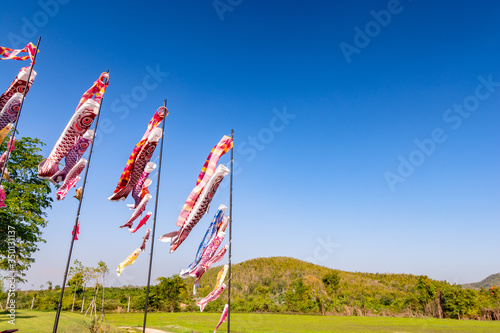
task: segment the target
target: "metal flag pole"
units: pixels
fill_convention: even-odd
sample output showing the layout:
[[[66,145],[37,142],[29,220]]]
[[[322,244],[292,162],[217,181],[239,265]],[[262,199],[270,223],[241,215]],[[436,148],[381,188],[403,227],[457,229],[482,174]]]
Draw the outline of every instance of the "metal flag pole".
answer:
[[[78,223],[86,184],[87,177],[93,151],[94,140],[97,133],[97,129],[103,101],[104,98],[102,96],[100,103],[95,125],[94,130],[94,138],[91,143],[86,170],[84,175],[82,188],[81,195],[78,206],[74,225],[72,235],[71,243],[64,275],[63,283],[61,287],[60,298],[58,305],[53,329],[53,333],[57,332],[58,325],[62,304],[63,297],[65,286],[67,279],[72,253]],[[109,77],[105,79],[109,81]],[[109,70],[106,72],[109,73]]]
[[[230,320],[231,298],[231,282],[232,278],[231,267],[231,263],[232,233],[232,203],[233,181],[233,162],[234,140],[234,128],[231,131],[231,137],[233,140],[233,146],[231,149],[231,161],[230,168],[231,166],[230,175],[230,194],[229,215],[230,213],[229,220],[229,248],[228,253],[229,265],[228,274],[229,272],[228,285],[228,327],[227,331],[230,332]]]
[[[148,304],[151,274],[155,236],[155,229],[157,218],[157,212],[159,193],[160,182],[161,166],[162,162],[163,146],[165,135],[164,129],[166,120],[166,116],[163,120],[162,129],[162,137],[161,142],[159,159],[158,166],[158,174],[156,191],[155,206],[153,222],[152,238],[151,243],[151,249],[149,266],[147,286],[146,292],[145,309],[144,314],[143,329],[143,333],[145,333],[146,328],[147,316],[147,310]],[[167,100],[166,98],[164,101],[164,106],[166,109]]]
[[[38,48],[41,40],[41,36],[39,36],[37,44],[33,58],[30,68],[27,81],[24,89],[18,114],[16,121],[15,120],[11,138],[14,138],[21,113],[22,107],[24,103],[25,97],[29,87],[29,84],[38,51]],[[11,147],[14,143],[13,140],[9,140],[7,147],[6,153],[6,157],[5,162],[2,168],[0,178],[0,186],[3,181],[3,179],[7,163],[10,157],[10,153]]]

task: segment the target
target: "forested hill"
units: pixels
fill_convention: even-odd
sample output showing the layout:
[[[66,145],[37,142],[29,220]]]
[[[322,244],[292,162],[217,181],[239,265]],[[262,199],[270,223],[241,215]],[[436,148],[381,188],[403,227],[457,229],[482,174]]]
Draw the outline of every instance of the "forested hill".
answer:
[[[495,313],[500,318],[500,297],[497,292],[481,291],[463,288],[459,285],[452,285],[445,281],[436,281],[424,276],[405,274],[358,273],[341,271],[286,257],[255,258],[232,266],[232,306],[236,311],[291,312],[353,315],[384,315],[427,316],[457,318],[486,318],[491,317],[487,309],[497,309]],[[198,294],[205,295],[211,291],[220,267],[214,267],[203,276]],[[211,306],[222,307],[224,302],[220,299]],[[187,279],[188,288],[192,287],[194,279]]]
[[[500,273],[496,273],[498,274],[493,274],[489,276],[483,280],[479,282],[473,283],[463,284],[462,286],[465,288],[469,288],[476,289],[478,290],[482,288],[489,289],[494,286],[499,287],[500,287]]]
[[[243,312],[303,313],[331,315],[367,315],[481,319],[500,320],[500,293],[498,288],[467,289],[460,285],[430,279],[426,276],[417,276],[409,274],[389,274],[345,272],[286,257],[269,257],[252,259],[232,266],[231,292],[231,311]],[[200,311],[196,302],[207,296],[213,289],[221,266],[210,268],[202,277],[197,292],[193,294],[194,278],[183,279],[176,275],[169,277],[160,277],[151,287],[148,304],[151,311]],[[145,304],[145,286],[106,287],[104,307],[106,311],[143,311]],[[89,299],[102,296],[99,286],[100,280],[96,279],[84,281],[76,275],[69,279],[68,290],[63,299],[63,310],[80,309],[85,299],[85,310],[89,307]],[[53,310],[57,308],[60,286],[54,288],[50,285],[47,290],[31,291],[20,291],[15,304],[20,308],[32,308],[42,310]],[[222,296],[206,305],[205,312],[221,312],[227,300],[227,290]],[[0,303],[6,297],[0,293]]]

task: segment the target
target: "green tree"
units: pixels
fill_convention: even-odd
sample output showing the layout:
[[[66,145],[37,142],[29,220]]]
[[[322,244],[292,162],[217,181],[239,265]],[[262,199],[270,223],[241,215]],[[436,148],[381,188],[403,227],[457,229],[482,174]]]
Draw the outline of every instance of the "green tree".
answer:
[[[72,306],[71,311],[72,313],[74,310],[74,305],[75,303],[77,290],[82,287],[83,283],[84,274],[85,268],[81,262],[79,260],[75,259],[74,263],[75,267],[70,267],[69,274],[70,279],[68,280],[67,285],[70,286],[74,286],[74,290]]]
[[[336,272],[329,272],[323,277],[322,281],[328,294],[332,297],[336,295],[337,290],[339,289],[340,283],[340,278]]]
[[[38,242],[46,242],[42,237],[42,229],[47,223],[45,210],[51,207],[52,200],[49,196],[51,189],[47,180],[42,180],[37,177],[38,171],[38,164],[44,159],[39,153],[45,144],[36,138],[24,137],[16,141],[15,148],[11,153],[7,166],[12,183],[5,180],[1,183],[7,196],[5,201],[6,207],[0,209],[0,269],[16,272],[16,280],[22,281],[26,271],[34,261],[32,254],[38,250]],[[5,141],[0,148],[1,152],[6,150]]]
[[[297,278],[291,285],[289,290],[286,292],[285,296],[288,310],[296,312],[309,312],[315,309],[316,304],[312,297],[313,291],[311,287],[305,284],[302,278]]]
[[[98,262],[98,266],[96,270],[101,278],[102,278],[102,296],[101,315],[101,320],[103,319],[104,311],[105,290],[105,278],[109,271],[108,267],[105,262],[101,260],[101,261]]]
[[[159,310],[164,309],[168,311],[173,312],[179,309],[180,302],[187,297],[187,286],[185,280],[178,276],[179,275],[175,275],[169,278],[161,277],[157,279],[160,283],[158,285],[154,286],[154,290],[152,294],[152,298],[151,305],[155,307]]]

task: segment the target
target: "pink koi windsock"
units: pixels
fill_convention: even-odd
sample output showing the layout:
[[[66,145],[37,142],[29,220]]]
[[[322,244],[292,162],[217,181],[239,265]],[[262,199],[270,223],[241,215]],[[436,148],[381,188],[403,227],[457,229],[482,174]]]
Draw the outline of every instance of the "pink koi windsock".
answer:
[[[204,309],[208,303],[217,299],[218,299],[226,287],[226,286],[223,282],[223,284],[214,290],[204,298],[198,302],[196,303],[200,308],[200,312],[203,312]]]
[[[6,195],[5,191],[2,185],[0,185],[0,208],[6,207],[5,203]]]
[[[121,175],[116,188],[113,195],[107,199],[114,201],[122,200],[122,195],[116,195],[125,188],[128,184],[131,178],[131,172],[135,169],[134,164],[136,163],[136,159],[139,153],[143,147],[146,143],[150,134],[153,129],[158,127],[161,122],[168,114],[168,108],[161,106],[163,107],[158,108],[153,117],[148,124],[146,131],[143,136],[141,140],[137,143],[132,152]],[[139,172],[139,174],[144,170],[144,166]]]
[[[23,67],[15,79],[8,88],[5,93],[0,96],[0,111],[2,110],[8,101],[12,98],[15,93],[23,94],[26,86],[27,80],[28,82],[29,67]],[[28,86],[28,90],[25,92],[27,93],[31,87],[32,84],[37,74],[34,69],[31,74]]]
[[[204,263],[202,263],[198,266],[191,272],[190,273],[191,276],[196,277],[196,279],[193,286],[193,294],[196,294],[196,291],[199,286],[202,277],[205,272],[214,264],[222,260],[229,247],[229,245],[225,245],[221,250],[214,255]]]
[[[52,183],[56,184],[64,181],[68,173],[83,155],[89,146],[93,139],[94,135],[94,131],[89,129],[85,133],[72,148],[66,156],[65,159],[65,164],[63,169],[59,171],[55,174],[49,179]]]
[[[173,253],[182,242],[186,239],[193,228],[207,211],[210,204],[220,184],[225,176],[229,173],[229,169],[223,165],[219,165],[213,175],[207,183],[189,216],[179,231],[168,233],[160,237],[160,241],[166,242],[171,241],[171,248],[170,252]]]
[[[118,191],[107,199],[111,201],[116,201],[125,200],[129,193],[133,190],[145,168],[147,164],[150,160],[160,139],[162,136],[163,132],[161,128],[156,127],[152,129],[149,135],[145,144],[141,148],[137,155],[131,168],[129,174],[128,172],[129,178],[127,184]]]
[[[216,332],[221,325],[221,324],[225,322],[227,317],[229,308],[228,304],[225,304],[225,306],[222,313],[219,321],[214,331],[214,333],[216,333]]]
[[[7,156],[7,151],[5,151],[0,157],[0,173],[2,169],[3,169],[6,162]],[[7,145],[7,146],[9,149],[9,153],[13,150],[15,149],[15,137],[13,136],[11,136]]]
[[[134,204],[128,204],[127,206],[131,209],[135,209],[140,202],[143,197],[146,193],[143,195],[143,187],[147,188],[151,183],[151,181],[148,177],[152,171],[156,168],[156,164],[153,162],[148,162],[144,170],[136,184],[132,192],[132,196],[135,202]]]
[[[72,234],[74,236],[74,240],[78,240],[79,231],[80,223],[81,222],[77,221],[77,225],[75,226],[73,231]]]
[[[182,227],[185,223],[198,200],[199,197],[205,186],[214,173],[217,163],[221,156],[233,148],[233,141],[231,137],[227,136],[223,136],[223,137],[210,153],[198,177],[196,186],[189,195],[177,220],[176,225]]]
[[[148,212],[140,221],[136,228],[134,229],[129,228],[129,231],[132,233],[134,233],[140,228],[144,225],[145,225],[148,220],[152,214],[151,210],[150,212],[149,210]]]
[[[39,164],[38,169],[38,176],[41,180],[50,178],[59,171],[59,163],[72,149],[79,140],[90,127],[98,113],[101,100],[104,93],[109,83],[109,73],[102,73],[98,80],[94,82],[93,86],[83,94],[77,107],[75,112],[63,131],[61,135],[57,141],[48,157]]]
[[[125,227],[130,228],[133,226],[133,222],[140,216],[141,216],[146,207],[147,204],[152,197],[150,194],[147,194],[142,200],[140,204],[137,207],[132,214],[130,218],[124,225],[120,226],[120,228],[124,228]]]
[[[56,194],[56,199],[58,200],[62,200],[67,194],[69,190],[75,186],[77,182],[81,179],[79,175],[84,169],[87,163],[87,159],[81,158],[77,164],[69,171],[67,176],[65,180],[59,189]]]
[[[0,111],[0,129],[6,128],[11,122],[12,124],[16,122],[20,111],[22,102],[23,94],[19,93],[15,93],[6,103]]]

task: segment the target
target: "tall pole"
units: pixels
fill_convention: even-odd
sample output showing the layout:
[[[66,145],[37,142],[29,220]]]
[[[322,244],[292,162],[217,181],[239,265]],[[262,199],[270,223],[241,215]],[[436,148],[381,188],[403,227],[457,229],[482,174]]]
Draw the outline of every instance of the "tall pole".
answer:
[[[37,44],[33,58],[30,68],[27,81],[26,83],[18,113],[17,119],[14,123],[14,127],[12,133],[12,137],[15,137],[15,132],[16,134],[17,127],[21,113],[22,107],[24,103],[25,97],[29,87],[29,84],[38,51],[38,48],[41,40],[41,36],[39,36]],[[9,159],[10,155],[11,146],[14,144],[13,140],[10,140],[7,147],[6,153],[6,157],[5,162],[2,168],[0,178],[0,186],[3,181],[3,178],[7,163]]]
[[[148,276],[145,305],[144,317],[143,326],[143,333],[145,333],[146,328],[147,316],[147,311],[149,294],[151,275],[152,263],[153,257],[153,253],[155,237],[155,229],[157,217],[157,212],[159,193],[160,181],[162,158],[163,150],[163,146],[165,135],[164,131],[165,125],[166,119],[165,121],[166,115],[163,120],[162,129],[162,135],[160,151],[158,170],[158,174],[156,191],[155,206],[153,224],[150,258]],[[164,107],[166,107],[167,100],[165,98],[164,103]]]
[[[53,329],[53,333],[57,333],[58,324],[62,305],[62,301],[70,264],[76,231],[79,219],[86,183],[88,172],[90,166],[91,158],[93,151],[93,147],[95,140],[92,140],[89,153],[87,166],[83,180],[82,190],[77,211],[73,229],[70,248],[69,252],[62,287],[61,285],[60,299],[58,304],[56,316]],[[94,138],[97,133],[97,129],[103,101],[103,96],[101,99],[94,129]],[[107,72],[109,73],[109,69]]]
[[[228,285],[228,318],[227,316],[228,322],[228,332],[230,332],[230,320],[231,298],[231,282],[232,278],[231,267],[231,263],[232,233],[232,203],[233,181],[233,162],[234,140],[234,131],[232,128],[231,133],[231,137],[233,140],[233,147],[231,150],[231,159],[230,168],[231,166],[230,175],[230,200],[229,215],[230,213],[229,220],[229,253],[228,257],[229,261],[229,267],[228,274],[229,272]]]

